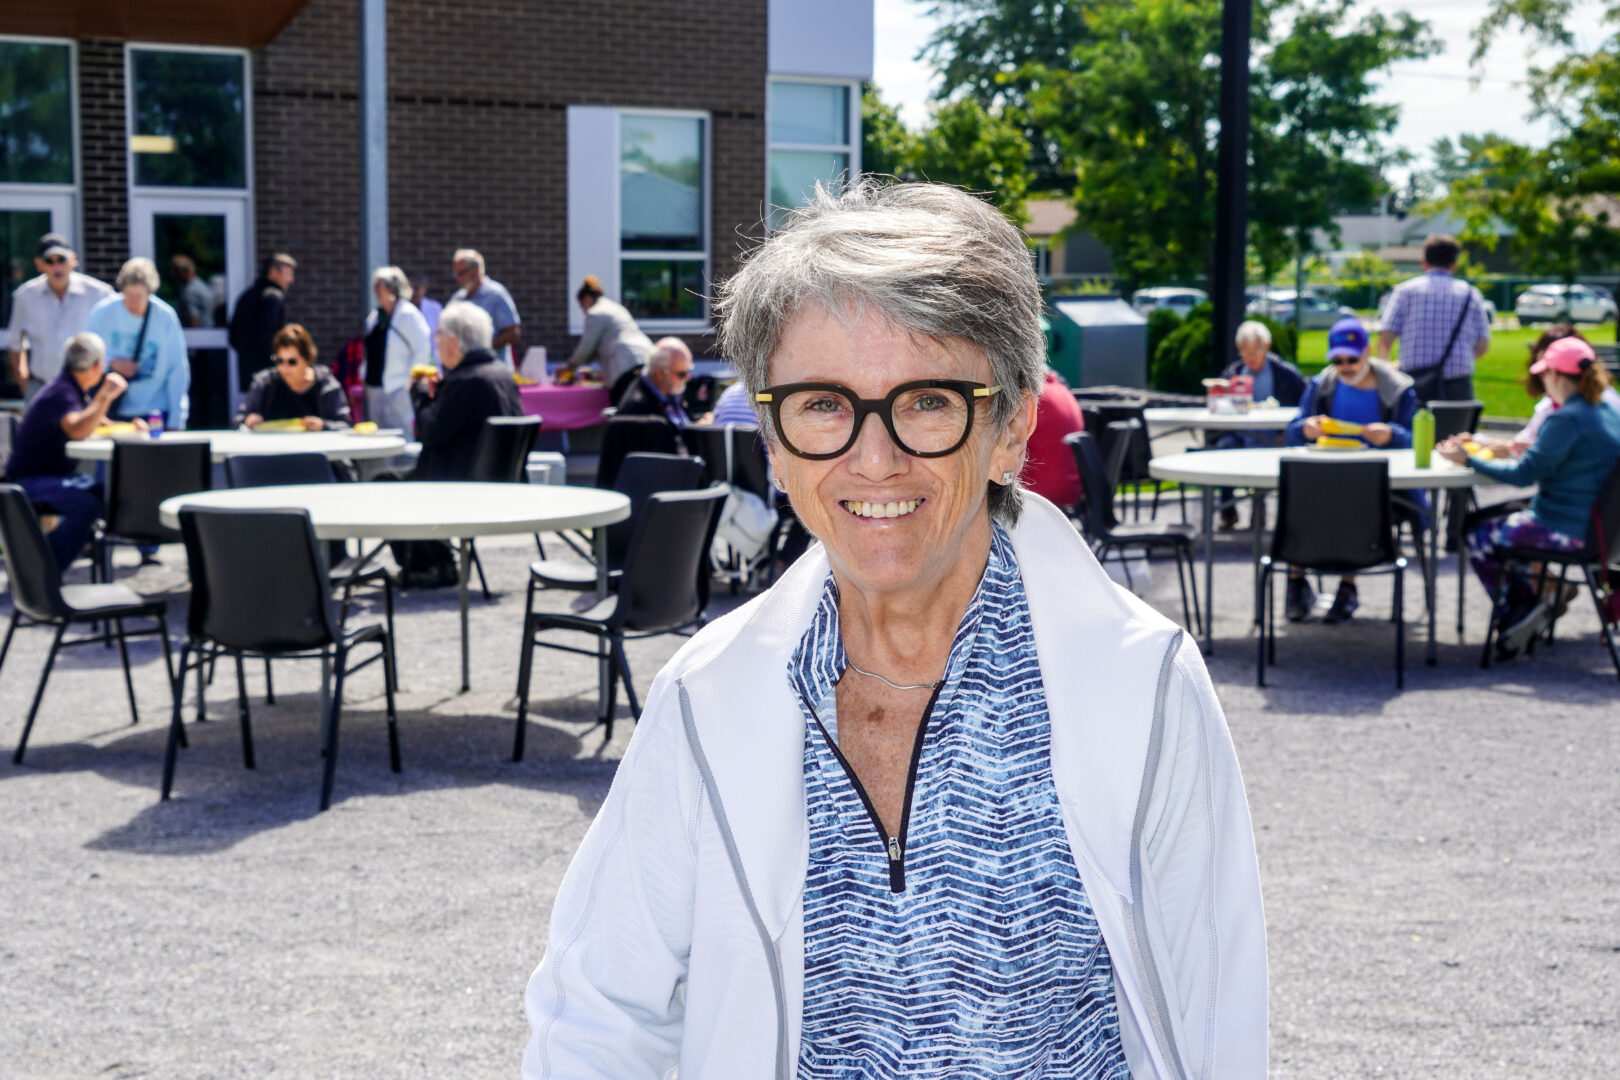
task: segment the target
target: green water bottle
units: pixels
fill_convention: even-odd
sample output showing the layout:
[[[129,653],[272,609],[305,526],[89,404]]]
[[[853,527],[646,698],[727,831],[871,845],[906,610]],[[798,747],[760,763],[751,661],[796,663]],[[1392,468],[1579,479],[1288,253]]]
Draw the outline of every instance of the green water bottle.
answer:
[[[1429,468],[1435,441],[1435,416],[1427,407],[1419,409],[1414,417],[1412,428],[1415,463],[1418,468]]]

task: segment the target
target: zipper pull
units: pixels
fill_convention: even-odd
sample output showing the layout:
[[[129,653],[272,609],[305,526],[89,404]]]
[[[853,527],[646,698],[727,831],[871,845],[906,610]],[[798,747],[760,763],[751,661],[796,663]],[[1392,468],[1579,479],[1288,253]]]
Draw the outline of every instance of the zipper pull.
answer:
[[[901,846],[897,837],[890,835],[887,839],[887,851],[889,862],[890,891],[897,894],[905,891],[905,874]]]
[[[891,836],[887,841],[888,858],[893,863],[899,863],[902,859],[902,854],[898,839],[897,837]]]

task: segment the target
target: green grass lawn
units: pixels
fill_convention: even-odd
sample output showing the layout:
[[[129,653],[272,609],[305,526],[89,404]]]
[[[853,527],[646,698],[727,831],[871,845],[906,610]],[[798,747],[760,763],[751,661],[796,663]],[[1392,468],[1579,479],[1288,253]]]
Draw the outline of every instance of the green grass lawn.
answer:
[[[1477,361],[1474,379],[1475,393],[1485,404],[1484,411],[1486,416],[1527,418],[1535,405],[1524,389],[1529,347],[1543,331],[1540,327],[1533,329],[1493,330],[1489,351]],[[1308,331],[1301,334],[1299,367],[1307,376],[1316,373],[1325,365],[1327,331]],[[1397,342],[1396,355],[1398,359],[1399,347]]]

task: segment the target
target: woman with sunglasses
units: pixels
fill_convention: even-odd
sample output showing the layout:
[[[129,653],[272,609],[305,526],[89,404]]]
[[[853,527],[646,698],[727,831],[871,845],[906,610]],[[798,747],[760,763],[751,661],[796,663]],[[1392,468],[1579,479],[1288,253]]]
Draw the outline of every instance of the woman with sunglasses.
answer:
[[[819,544],[799,559],[763,597],[703,629],[657,678],[622,767],[555,900],[548,950],[529,986],[525,1076],[838,1077],[1261,1078],[1266,1068],[1266,948],[1252,832],[1229,733],[1198,652],[1176,625],[1112,584],[1061,511],[1018,486],[1045,365],[1040,294],[1022,235],[991,206],[949,186],[861,181],[838,194],[819,189],[721,288],[722,343],[759,411],[777,482]]]
[[[1371,356],[1369,335],[1358,318],[1347,317],[1335,323],[1328,333],[1328,366],[1306,384],[1297,415],[1285,431],[1285,446],[1311,445],[1324,434],[1321,417],[1363,425],[1358,440],[1373,448],[1409,448],[1412,444],[1412,422],[1420,405],[1412,378],[1391,363]],[[1302,571],[1289,570],[1285,608],[1287,620],[1297,622],[1308,618],[1317,600]],[[1360,605],[1353,574],[1342,577],[1331,607],[1323,617],[1324,623],[1337,624],[1349,620]],[[1400,510],[1413,515],[1418,528],[1425,527],[1427,503],[1422,501],[1415,511]]]
[[[268,421],[297,420],[309,431],[344,429],[351,425],[351,413],[343,387],[325,366],[316,365],[316,347],[309,333],[300,324],[287,324],[272,338],[273,365],[255,375],[239,409],[238,424],[251,430]]]

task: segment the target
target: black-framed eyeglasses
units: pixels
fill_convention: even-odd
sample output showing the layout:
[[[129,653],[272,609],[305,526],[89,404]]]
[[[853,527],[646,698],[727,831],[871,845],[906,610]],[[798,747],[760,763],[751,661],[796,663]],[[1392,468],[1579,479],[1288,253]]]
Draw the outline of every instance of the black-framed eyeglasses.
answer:
[[[855,443],[867,415],[879,416],[893,441],[904,453],[923,458],[943,457],[955,452],[965,443],[971,431],[976,404],[999,393],[1003,388],[970,381],[927,379],[897,384],[883,399],[863,399],[845,385],[827,382],[800,382],[771,387],[754,395],[755,401],[769,406],[771,419],[784,448],[796,456],[810,460],[828,460],[845,454]]]
[[[1350,366],[1358,363],[1362,360],[1360,356],[1340,356],[1331,358],[1330,362],[1334,367],[1343,366]]]
[[[58,254],[48,256],[42,259],[43,263],[48,266],[55,266],[65,264],[68,260],[66,256]]]
[[[291,358],[277,356],[274,363],[278,366],[295,366],[301,362],[302,357],[296,356]]]

